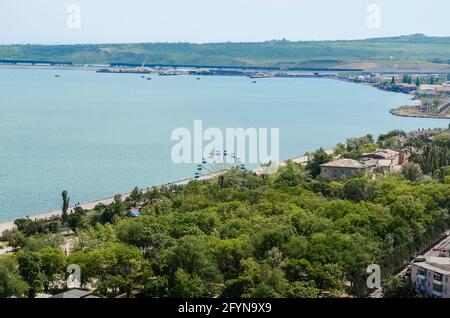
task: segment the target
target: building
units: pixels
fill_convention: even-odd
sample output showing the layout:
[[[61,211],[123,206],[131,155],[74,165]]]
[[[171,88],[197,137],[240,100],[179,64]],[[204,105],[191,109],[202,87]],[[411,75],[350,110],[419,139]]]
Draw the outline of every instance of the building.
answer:
[[[51,298],[99,298],[99,297],[92,295],[92,292],[80,289],[78,289],[74,288],[76,289],[71,289],[58,294],[52,296]]]
[[[363,154],[362,160],[358,161],[351,159],[345,159],[337,160],[321,165],[321,176],[328,179],[340,179],[344,177],[352,177],[358,175],[366,175],[375,172],[381,172],[388,173],[394,171],[399,171],[404,164],[408,161],[410,154],[407,150],[397,151],[389,149],[380,149],[375,152]]]
[[[441,95],[445,96],[450,95],[450,86],[446,84],[442,84],[444,85],[421,85],[419,91],[421,93],[427,95]]]
[[[436,257],[417,257],[414,261],[411,268],[411,279],[419,292],[426,297],[441,298],[450,298],[450,258],[444,257]]]
[[[358,161],[351,159],[342,159],[326,163],[321,165],[321,176],[325,178],[332,179],[339,179],[345,177],[351,177],[355,176],[359,174],[366,174],[366,165]]]
[[[398,171],[401,167],[403,165],[409,161],[410,154],[407,150],[397,151],[389,149],[380,149],[375,152],[363,154],[363,160],[369,161],[372,160],[377,160],[377,168],[385,172]]]

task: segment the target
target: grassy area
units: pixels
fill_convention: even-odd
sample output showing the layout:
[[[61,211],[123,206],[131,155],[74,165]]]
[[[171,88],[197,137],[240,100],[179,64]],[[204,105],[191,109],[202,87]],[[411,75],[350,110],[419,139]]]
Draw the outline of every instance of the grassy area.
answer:
[[[309,68],[345,67],[349,64],[369,61],[371,67],[403,67],[450,68],[450,37],[427,37],[423,35],[412,35],[399,37],[344,41],[310,41],[294,42],[282,40],[278,40],[255,43],[218,43],[202,44],[180,43],[147,43],[125,44],[71,45],[20,45],[0,46],[0,59],[7,60],[18,60],[63,61],[86,64],[93,63],[101,64],[118,63],[126,63],[141,64],[148,55],[147,64],[156,64],[214,66]]]

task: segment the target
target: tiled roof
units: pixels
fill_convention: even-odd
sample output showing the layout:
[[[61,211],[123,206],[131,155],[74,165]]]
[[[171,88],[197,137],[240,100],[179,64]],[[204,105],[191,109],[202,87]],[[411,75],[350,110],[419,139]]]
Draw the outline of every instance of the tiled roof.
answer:
[[[321,167],[325,167],[344,168],[363,169],[365,168],[365,165],[355,160],[351,159],[340,159],[342,160],[338,160],[326,163],[321,165]]]

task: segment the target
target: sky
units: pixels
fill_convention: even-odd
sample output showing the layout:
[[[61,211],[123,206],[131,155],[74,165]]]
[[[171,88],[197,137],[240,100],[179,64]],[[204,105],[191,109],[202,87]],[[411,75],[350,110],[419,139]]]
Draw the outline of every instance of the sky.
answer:
[[[412,0],[68,0],[0,0],[0,44],[57,44],[90,43],[157,42],[193,42],[197,43],[230,41],[237,42],[265,41],[275,39],[300,40],[322,40],[355,39],[403,35],[421,33],[432,36],[450,36],[450,30],[450,0],[430,0],[426,1]]]

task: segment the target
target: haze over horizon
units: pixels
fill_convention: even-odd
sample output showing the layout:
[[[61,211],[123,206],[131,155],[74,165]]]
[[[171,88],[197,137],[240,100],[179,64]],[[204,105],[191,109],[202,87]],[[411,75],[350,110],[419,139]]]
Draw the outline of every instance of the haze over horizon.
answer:
[[[178,42],[203,43],[226,42],[256,42],[285,39],[292,41],[348,40],[386,37],[421,33],[430,36],[449,36],[449,25],[447,14],[450,10],[450,3],[446,0],[431,0],[427,7],[439,8],[433,11],[433,15],[424,14],[423,2],[416,0],[345,0],[341,1],[319,0],[159,0],[131,0],[126,3],[118,0],[37,0],[32,2],[25,0],[15,0],[0,2],[0,29],[9,31],[0,33],[0,44],[78,44],[111,43]],[[74,4],[80,9],[80,28],[71,28],[66,25],[71,12],[68,7]],[[379,27],[368,26],[368,20],[372,14],[371,5],[375,5],[379,10]]]

